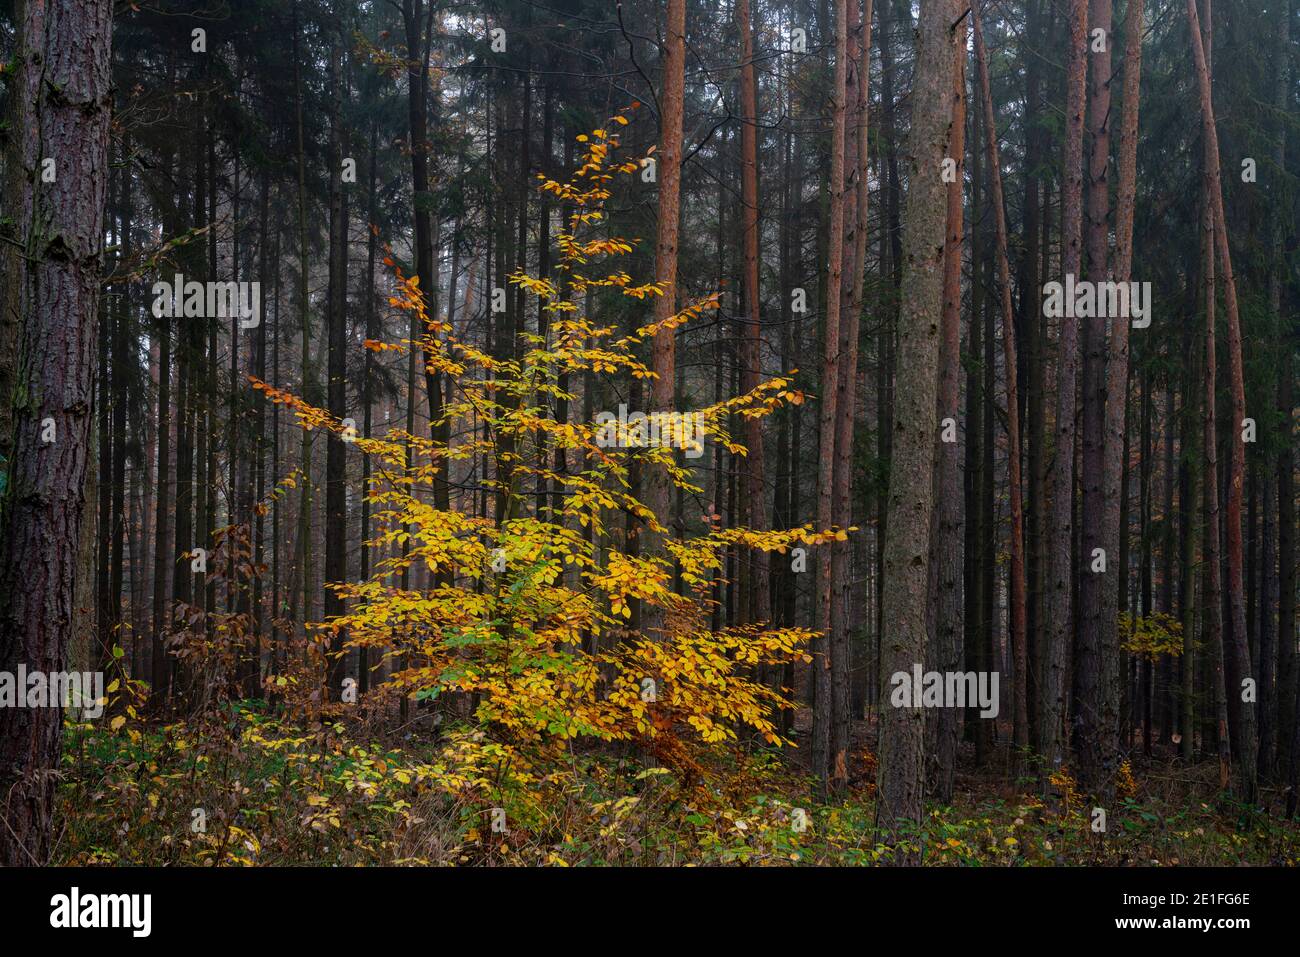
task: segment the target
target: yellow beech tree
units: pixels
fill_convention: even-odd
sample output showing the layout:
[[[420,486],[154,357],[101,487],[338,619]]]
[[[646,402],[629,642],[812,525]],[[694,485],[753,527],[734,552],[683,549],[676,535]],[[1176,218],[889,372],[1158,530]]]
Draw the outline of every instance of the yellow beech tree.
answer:
[[[709,628],[710,586],[732,547],[779,553],[846,537],[846,530],[710,528],[696,537],[678,538],[633,494],[631,467],[662,470],[685,493],[701,492],[682,453],[703,442],[720,442],[732,453],[745,454],[726,429],[731,415],[746,421],[803,399],[783,376],[700,410],[596,422],[557,421],[552,412],[557,400],[575,400],[559,386],[579,373],[654,378],[637,351],[661,330],[670,332],[718,306],[716,293],[627,335],[592,322],[579,307],[595,289],[649,302],[666,293],[663,285],[637,282],[610,263],[633,251],[636,241],[600,235],[615,181],[640,169],[637,160],[615,161],[624,115],[578,139],[582,155],[568,182],[538,176],[538,187],[569,210],[551,275],[510,274],[510,283],[525,290],[549,316],[545,338],[525,331],[512,358],[502,358],[461,339],[428,313],[418,277],[408,277],[388,258],[399,288],[389,305],[417,314],[425,335],[415,341],[365,343],[374,352],[417,350],[430,372],[453,379],[459,392],[440,412],[454,443],[393,429],[383,438],[356,437],[355,446],[372,460],[371,508],[378,532],[371,546],[410,546],[376,563],[374,576],[359,583],[333,583],[349,611],[318,626],[323,634],[346,632],[349,647],[380,649],[398,663],[391,686],[420,700],[450,696],[470,704],[463,734],[507,752],[526,747],[529,759],[578,738],[632,742],[667,764],[695,770],[691,747],[735,740],[742,726],[771,745],[785,745],[775,718],[789,691],[756,680],[792,659],[805,660],[810,631],[760,622],[714,631]],[[459,462],[492,462],[478,486],[495,494],[496,514],[481,517],[462,507],[436,508],[430,489]],[[605,531],[609,513],[630,514],[666,542],[663,555],[634,555]],[[302,426],[342,433],[345,426],[327,412],[255,379],[255,387],[293,410]],[[628,632],[634,602],[662,609],[663,633]],[[432,586],[423,590],[398,587],[403,567],[425,564]],[[577,467],[557,473],[531,447],[561,449]],[[541,480],[563,490],[558,497],[526,495]]]

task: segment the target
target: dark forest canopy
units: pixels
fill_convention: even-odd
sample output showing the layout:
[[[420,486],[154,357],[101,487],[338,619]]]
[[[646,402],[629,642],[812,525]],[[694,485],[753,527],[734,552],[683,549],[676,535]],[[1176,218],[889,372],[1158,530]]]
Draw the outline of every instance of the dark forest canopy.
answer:
[[[0,9],[0,667],[0,863],[1117,863],[1293,863],[1299,854],[1300,669],[1297,665],[1296,385],[1300,324],[1300,27],[1295,0],[752,0],[445,4],[434,0],[9,0]]]

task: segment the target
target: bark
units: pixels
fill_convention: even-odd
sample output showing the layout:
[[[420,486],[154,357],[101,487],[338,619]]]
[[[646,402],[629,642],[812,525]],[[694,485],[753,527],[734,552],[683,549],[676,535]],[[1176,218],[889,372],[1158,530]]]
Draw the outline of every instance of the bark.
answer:
[[[330,414],[341,421],[347,414],[346,385],[348,246],[348,205],[341,177],[345,134],[341,127],[341,105],[346,87],[341,64],[343,39],[340,35],[335,42],[331,60],[336,105],[331,118],[328,325],[327,402]],[[325,577],[324,613],[328,620],[346,612],[345,602],[329,584],[347,581],[347,569],[346,446],[341,436],[330,433],[327,438],[326,486]],[[330,658],[326,692],[332,696],[340,695],[346,670],[344,648],[345,634],[337,628],[330,633]]]
[[[1285,442],[1278,460],[1280,605],[1279,610],[1279,748],[1285,776],[1281,778],[1288,782],[1288,816],[1294,815],[1297,786],[1296,745],[1300,742],[1300,710],[1297,706],[1299,671],[1297,667],[1296,641],[1297,581],[1294,463],[1295,459],[1294,404],[1295,363],[1293,342],[1288,341],[1280,370],[1279,405],[1283,414]]]
[[[1278,736],[1281,778],[1291,784],[1290,794],[1295,794],[1295,770],[1289,742],[1296,724],[1297,710],[1296,602],[1297,586],[1295,484],[1294,479],[1294,384],[1295,380],[1294,343],[1287,340],[1280,368],[1278,406],[1283,415],[1284,443],[1277,463],[1279,595],[1278,625],[1279,643],[1279,709]]]
[[[430,0],[402,0],[402,11],[407,51],[408,115],[412,177],[412,196],[417,274],[428,321],[435,320],[438,312],[433,215],[434,197],[430,190],[428,126],[430,73],[429,60],[436,3]],[[425,379],[432,437],[436,445],[446,445],[449,438],[448,426],[442,419],[443,398],[442,374],[425,370]],[[449,489],[445,473],[441,469],[433,481],[434,507],[443,510],[449,509]],[[421,337],[427,332],[419,329]]]
[[[1241,333],[1235,280],[1229,247],[1220,178],[1219,151],[1207,58],[1202,42],[1195,0],[1189,0],[1187,8],[1204,131],[1207,186],[1213,223],[1213,237],[1222,284],[1227,325],[1232,418],[1229,433],[1229,460],[1225,517],[1228,610],[1231,627],[1230,639],[1225,650],[1226,691],[1237,729],[1234,739],[1239,750],[1234,763],[1234,790],[1240,799],[1251,804],[1257,800],[1257,736],[1254,703],[1242,701],[1243,685],[1252,675],[1247,637],[1243,572],[1242,511],[1245,449],[1240,432],[1245,414],[1245,401]]]
[[[1075,673],[1077,733],[1074,741],[1081,787],[1105,801],[1109,799],[1117,752],[1115,712],[1112,708],[1112,696],[1117,686],[1107,634],[1114,631],[1114,623],[1104,619],[1103,580],[1120,575],[1117,550],[1107,550],[1103,530],[1105,500],[1104,465],[1107,348],[1106,343],[1106,318],[1099,307],[1082,322],[1082,500],[1081,527],[1083,571],[1079,581],[1079,616]],[[1089,0],[1089,70],[1087,126],[1091,141],[1088,169],[1086,250],[1088,276],[1095,284],[1107,279],[1108,249],[1111,40],[1112,0]],[[1105,571],[1093,570],[1098,548],[1104,551]],[[1095,30],[1104,30],[1105,38],[1098,51],[1092,36]]]
[[[1259,679],[1259,776],[1267,781],[1274,778],[1278,698],[1276,692],[1277,638],[1275,610],[1278,605],[1279,583],[1276,565],[1277,553],[1277,491],[1272,463],[1267,461],[1260,481],[1264,483],[1259,578],[1260,582],[1259,601],[1257,608],[1258,623]]]
[[[111,655],[113,645],[124,646],[122,626],[122,601],[124,577],[124,558],[126,474],[126,417],[128,402],[128,387],[126,373],[135,332],[132,327],[131,284],[125,281],[120,291],[112,348],[112,434],[118,437],[118,447],[113,458],[112,491],[109,520],[110,560],[110,634],[103,636],[104,646]],[[132,254],[132,171],[129,164],[121,173],[120,240],[122,245],[120,261],[129,264]],[[130,157],[130,137],[123,136],[122,153]]]
[[[556,421],[563,424],[568,423],[570,416],[570,403],[567,397],[570,387],[569,373],[566,368],[559,373],[557,384],[560,395],[556,397],[555,414]],[[562,514],[563,500],[566,489],[563,479],[557,479],[553,487],[552,507],[557,521],[564,522]],[[561,443],[556,443],[554,454],[554,470],[557,476],[566,476],[569,472],[569,463],[566,451]],[[565,124],[563,170],[573,169],[574,135]],[[471,299],[473,284],[473,264],[471,264],[466,290],[466,300],[463,314],[468,318],[471,314]],[[569,279],[566,273],[561,279],[561,299],[570,299]],[[569,204],[561,206],[561,224],[567,223],[571,212]]]
[[[859,350],[859,331],[864,283],[864,261],[868,226],[867,129],[871,0],[867,0],[863,19],[859,20],[856,0],[848,0],[848,39],[846,85],[845,175],[851,186],[846,185],[844,266],[847,277],[841,281],[840,364],[837,382],[835,438],[832,485],[833,505],[839,511],[834,523],[847,529],[853,522],[853,491],[852,470]],[[847,766],[850,730],[850,683],[852,668],[853,595],[851,586],[852,544],[849,540],[832,542],[832,615],[830,636],[832,665],[832,767]],[[849,130],[847,116],[851,103],[854,129]]]
[[[1078,332],[1075,320],[1062,317],[1060,327],[1054,455],[1051,469],[1053,497],[1049,526],[1049,551],[1043,614],[1046,630],[1040,750],[1050,769],[1060,765],[1063,755],[1067,665],[1071,619],[1074,470],[1073,449],[1075,442],[1075,395],[1078,371]],[[1086,70],[1085,51],[1087,0],[1071,0],[1068,16],[1068,44],[1066,86],[1066,128],[1062,194],[1062,275],[1078,277],[1081,263],[1082,175],[1082,150]]]
[[[367,340],[376,340],[379,336],[375,304],[375,273],[378,241],[377,206],[378,123],[372,119],[369,143],[369,171],[367,197],[367,265],[365,283],[365,334]],[[369,455],[362,455],[362,496],[360,520],[360,581],[368,581],[370,577],[370,499],[371,459]],[[373,421],[374,352],[365,348],[362,391],[363,419],[362,436],[370,438]],[[370,655],[368,647],[358,648],[358,689],[364,693],[370,686]]]
[[[1155,455],[1153,445],[1153,391],[1150,370],[1144,368],[1141,379],[1140,430],[1139,519],[1139,569],[1140,613],[1146,615],[1153,611],[1152,554],[1152,474]],[[1133,721],[1125,727],[1125,745],[1131,741],[1131,729],[1140,720],[1143,733],[1143,754],[1150,757],[1154,690],[1152,682],[1154,668],[1152,659],[1145,658],[1135,663],[1139,683],[1134,701]],[[1168,577],[1162,582],[1160,612],[1172,615],[1172,577]],[[1171,521],[1172,509],[1165,507],[1166,522]]]
[[[885,273],[887,264],[892,286],[882,303],[878,337],[877,426],[877,458],[882,463],[890,461],[895,343],[898,315],[898,294],[902,277],[901,229],[899,208],[901,192],[897,164],[897,141],[894,124],[896,105],[894,90],[895,66],[893,47],[892,3],[887,0],[879,5],[879,40],[881,64],[881,105],[880,134],[883,170],[881,177],[885,186],[883,202],[884,223],[881,239],[881,271]],[[883,633],[884,542],[888,524],[886,488],[877,488],[876,507],[875,627],[873,662],[877,672],[872,679],[873,694],[879,685],[880,637]]]
[[[845,163],[847,67],[848,52],[847,33],[848,21],[847,0],[836,0],[836,27],[830,177],[830,205],[825,302],[824,350],[819,431],[821,446],[819,451],[817,529],[831,529],[840,513],[834,498],[834,470],[837,405],[841,358],[840,340],[845,202]],[[835,715],[833,701],[838,677],[832,626],[833,576],[833,547],[828,543],[817,547],[817,629],[821,634],[814,644],[813,662],[815,705],[813,720],[812,766],[825,793],[837,792],[847,785],[848,770],[842,755],[833,754]]]
[[[1122,595],[1128,555],[1124,502],[1127,438],[1126,422],[1129,370],[1129,321],[1126,316],[1113,320],[1107,369],[1103,469],[1102,545],[1107,555],[1119,557],[1118,567],[1103,579],[1101,617],[1104,661],[1119,663],[1118,614],[1125,610]],[[1140,89],[1143,0],[1128,0],[1125,21],[1125,46],[1116,211],[1116,242],[1112,276],[1116,283],[1128,284],[1131,275],[1136,184],[1136,161]],[[1151,614],[1149,590],[1149,554],[1144,552],[1143,573],[1148,587],[1141,613]],[[1147,498],[1149,470],[1144,454],[1142,496]],[[1149,409],[1149,387],[1142,393]],[[1144,522],[1149,516],[1149,508],[1143,507]],[[1149,414],[1144,434],[1149,437]],[[1118,677],[1112,667],[1111,679]],[[1145,535],[1142,546],[1148,548]]]
[[[260,391],[253,396],[254,453],[253,478],[245,505],[245,514],[251,517],[253,576],[252,587],[252,613],[250,625],[250,665],[244,692],[247,697],[261,697],[262,663],[267,620],[264,607],[265,574],[265,507],[254,508],[254,503],[261,505],[265,502],[266,416],[266,396]],[[270,171],[263,169],[261,178],[258,251],[259,259],[259,322],[253,342],[253,373],[260,381],[266,381],[267,373],[266,355],[268,325],[267,292],[272,288],[271,263],[276,262],[275,274],[278,278],[278,258],[272,259],[269,238],[270,200]]]
[[[170,413],[171,351],[170,318],[158,318],[155,331],[159,344],[158,387],[158,407],[156,441],[157,479],[155,493],[155,511],[152,614],[151,626],[151,706],[163,708],[171,693],[170,670],[165,647],[165,640],[168,623],[167,573],[169,565],[174,565],[175,575],[191,575],[190,544],[177,543],[185,552],[179,557],[173,553],[169,524],[171,431]]]
[[[965,659],[967,672],[985,669],[983,654],[989,643],[992,585],[989,561],[993,554],[992,505],[991,393],[986,370],[986,356],[991,361],[993,345],[985,343],[984,292],[989,284],[985,241],[980,227],[984,177],[979,146],[980,110],[971,110],[968,143],[972,193],[971,264],[972,273],[969,345],[970,367],[967,392],[968,501],[967,510],[969,536],[966,545],[967,593]],[[967,707],[963,716],[965,737],[974,742],[976,765],[981,768],[987,761],[991,743],[990,724],[979,717],[979,708]]]
[[[191,374],[196,383],[202,375],[203,329],[201,323],[181,323],[177,331],[177,388],[178,410],[176,461],[175,537],[177,551],[187,551],[194,546],[193,506],[195,497],[194,464],[194,421],[198,410],[200,390],[191,383]],[[203,150],[196,148],[194,164],[196,186],[192,217],[194,225],[203,222],[206,211],[204,185]],[[193,576],[184,565],[178,567],[184,572],[174,576],[172,595],[176,602],[188,605],[193,602]],[[205,275],[204,252],[206,245],[198,244],[184,261],[189,270],[198,276]]]
[[[277,675],[279,670],[279,653],[281,645],[277,638],[283,611],[281,593],[279,586],[279,504],[282,495],[274,495],[270,507],[270,651],[267,675]],[[276,288],[272,300],[274,307],[273,325],[274,333],[270,342],[270,384],[279,388],[279,304],[279,292],[281,288],[281,269],[276,268]],[[277,481],[279,474],[279,402],[272,402],[270,406],[270,473]],[[282,241],[281,226],[276,227],[276,263],[281,262]]]
[[[1026,610],[1023,511],[1019,416],[1017,346],[1012,301],[1007,229],[996,127],[989,81],[988,59],[979,18],[972,9],[972,17],[981,94],[991,195],[994,216],[1006,385],[1006,426],[1008,441],[1009,507],[1011,523],[1010,544],[1009,617],[1015,681],[1013,692],[1013,740],[1018,748],[1028,748]]]
[[[961,670],[964,623],[962,593],[964,518],[959,443],[941,440],[945,419],[953,419],[954,427],[960,413],[961,278],[963,238],[964,133],[966,108],[965,72],[967,27],[961,26],[954,32],[953,111],[947,154],[955,163],[955,179],[947,184],[946,233],[943,279],[943,306],[937,412],[940,430],[937,448],[935,538],[931,561],[935,604],[934,637],[929,669],[945,672]],[[939,709],[926,725],[930,793],[935,800],[947,805],[952,799],[961,715],[954,708]]]
[[[984,531],[981,537],[977,573],[982,609],[974,670],[984,672],[1001,671],[995,657],[996,635],[1000,635],[1000,606],[997,586],[999,543],[998,503],[996,465],[996,352],[993,297],[985,295],[975,313],[983,322],[981,370],[982,374],[982,452],[980,501],[981,525]],[[967,717],[973,724],[975,732],[977,764],[983,768],[992,757],[996,728],[995,723],[980,716],[978,708],[969,708]],[[982,244],[980,285],[988,291],[994,287],[994,259],[991,243]],[[972,148],[977,148],[978,143],[973,141]]]
[[[295,4],[294,46],[297,153],[298,285],[297,289],[301,345],[300,362],[302,395],[309,401],[315,400],[314,380],[315,372],[311,362],[308,275],[308,256],[303,105],[301,66],[298,53],[297,9]],[[301,621],[310,616],[310,603],[308,593],[311,577],[311,548],[309,543],[312,479],[311,432],[303,428],[301,432],[299,461],[300,483],[297,523],[294,539],[293,579],[290,585],[289,619],[296,624],[300,620],[298,602],[302,600]]]
[[[1283,338],[1278,370],[1277,406],[1281,417],[1283,433],[1277,464],[1279,601],[1278,616],[1279,655],[1278,666],[1278,734],[1279,779],[1290,782],[1289,803],[1293,803],[1296,791],[1289,744],[1296,717],[1297,682],[1296,633],[1296,518],[1295,514],[1293,397],[1295,378],[1294,356],[1296,342],[1294,332]],[[1287,124],[1284,119],[1289,105],[1290,49],[1289,13],[1293,4],[1286,3],[1278,25],[1276,64],[1275,105],[1279,119],[1274,158],[1276,168],[1285,169]],[[1274,264],[1270,272],[1270,304],[1275,315],[1282,316],[1282,288],[1285,269],[1285,241],[1294,224],[1288,221],[1287,205],[1279,200],[1274,202]]]
[[[106,298],[99,302],[98,361],[96,403],[97,431],[96,440],[98,459],[95,469],[95,489],[98,500],[95,527],[97,540],[95,554],[96,617],[93,632],[86,632],[95,636],[91,653],[92,667],[104,670],[111,659],[111,639],[112,601],[109,589],[110,573],[110,544],[111,482],[114,456],[122,457],[124,442],[120,439],[115,444],[111,430],[112,384],[109,371],[111,342],[116,334],[114,328],[120,318],[108,310]],[[111,202],[114,185],[111,181],[108,190]],[[124,370],[118,366],[115,373],[120,377]],[[121,263],[120,253],[115,259],[115,266]]]
[[[215,435],[212,412],[216,401],[216,323],[209,318],[194,328],[193,382],[195,391],[192,430],[197,437],[194,467],[195,543],[210,550],[215,527],[216,475]],[[217,213],[218,203],[216,129],[210,125],[205,136],[204,185],[196,190],[196,219],[208,226],[199,253],[206,252],[206,278],[216,281],[218,270]],[[216,612],[215,588],[201,581],[189,583],[194,591],[195,604],[205,611]],[[207,112],[215,109],[208,103],[204,103]]]
[[[660,140],[656,151],[658,188],[655,277],[663,292],[654,299],[653,322],[664,322],[674,314],[677,290],[678,243],[683,130],[685,47],[685,0],[668,0],[660,104]],[[655,375],[651,388],[650,406],[653,413],[671,411],[674,406],[676,352],[675,331],[668,329],[656,333],[652,343],[652,369]],[[663,467],[651,468],[645,480],[645,504],[660,522],[667,521],[671,506],[671,478]],[[662,632],[664,624],[663,610],[651,604],[642,609],[642,628],[649,633]],[[660,535],[651,530],[646,543],[647,554],[654,554],[662,548]]]
[[[102,222],[108,184],[109,86],[112,4],[106,0],[50,0],[21,6],[10,94],[26,101],[10,162],[19,188],[9,211],[27,260],[14,266],[19,320],[14,390],[4,399],[14,436],[5,490],[0,501],[0,670],[15,673],[19,666],[48,673],[66,669],[80,543],[87,514],[85,481],[90,463]],[[0,866],[45,864],[51,848],[54,787],[61,746],[62,702],[52,707],[0,708],[0,812],[7,833],[0,841]],[[41,182],[43,159],[55,159],[56,182]],[[43,441],[44,419],[54,419],[54,442]]]
[[[1047,247],[1049,182],[1038,171],[1049,149],[1041,129],[1035,128],[1028,133],[1025,153],[1024,254],[1020,292],[1025,366],[1026,419],[1023,443],[1027,445],[1026,552],[1028,687],[1030,737],[1035,743],[1041,740],[1038,723],[1041,692],[1043,561],[1043,520],[1046,501],[1044,478],[1044,325],[1040,296],[1043,274],[1042,257]],[[1026,117],[1039,117],[1043,109],[1044,86],[1041,61],[1035,49],[1044,42],[1045,33],[1043,5],[1036,0],[1030,5],[1026,42]]]
[[[282,645],[277,639],[283,614],[281,582],[281,496],[273,496],[271,504],[271,563],[270,637],[271,645],[268,666],[269,673],[276,674],[280,670]],[[275,281],[271,373],[270,384],[280,389],[280,352],[281,336],[280,315],[282,270],[278,268],[274,271]],[[280,433],[280,403],[271,403],[270,429],[271,443],[270,474],[279,481],[281,456]],[[276,229],[276,263],[282,262],[282,243],[281,228]]]
[[[912,95],[912,125],[908,142],[909,184],[903,244],[904,281],[900,313],[898,367],[909,372],[896,386],[885,559],[884,616],[891,633],[882,636],[882,693],[894,672],[906,672],[925,660],[926,637],[925,618],[931,508],[933,503],[934,432],[942,306],[947,190],[941,174],[953,113],[952,95],[954,66],[951,45],[960,7],[955,0],[923,0],[920,9],[918,58]],[[895,839],[904,823],[921,819],[924,787],[924,714],[917,701],[910,707],[882,707],[876,827],[888,839]],[[914,862],[915,853],[907,850],[900,859]]]
[[[736,15],[741,41],[741,143],[744,263],[742,282],[746,316],[742,363],[742,392],[750,392],[762,381],[761,305],[759,279],[760,236],[759,213],[756,84],[749,0],[737,0]],[[760,531],[766,529],[765,471],[762,418],[748,418],[745,431],[745,525]],[[750,621],[765,622],[771,619],[769,566],[766,552],[755,550],[748,559],[752,567]],[[656,514],[667,516],[667,509]]]
[[[1220,516],[1216,392],[1217,362],[1215,332],[1216,293],[1213,239],[1214,213],[1210,194],[1208,144],[1203,161],[1201,198],[1202,210],[1202,289],[1205,317],[1205,357],[1203,411],[1205,543],[1204,548],[1204,642],[1210,653],[1207,669],[1214,703],[1215,738],[1219,760],[1219,787],[1225,790],[1230,784],[1231,764],[1225,684]],[[1207,31],[1204,50],[1209,55],[1211,36]]]
[[[1180,615],[1183,637],[1183,652],[1181,656],[1180,690],[1181,694],[1180,755],[1186,761],[1193,759],[1195,747],[1195,694],[1196,670],[1199,658],[1193,637],[1196,633],[1197,604],[1194,578],[1197,560],[1196,539],[1194,524],[1198,499],[1200,470],[1190,467],[1189,462],[1197,460],[1197,431],[1194,423],[1196,411],[1195,385],[1198,380],[1195,347],[1187,350],[1187,373],[1180,445],[1185,461],[1179,466],[1181,475],[1179,497],[1180,525]],[[1166,471],[1172,475],[1173,461],[1172,454],[1166,451]],[[1170,413],[1172,417],[1172,389],[1170,395]],[[1167,444],[1172,445],[1172,427]],[[1167,492],[1166,503],[1171,500]]]
[[[1212,242],[1211,238],[1213,213],[1207,202],[1203,215],[1205,343],[1204,407],[1203,412],[1205,541],[1204,550],[1204,644],[1210,653],[1211,689],[1215,703],[1220,788],[1228,787],[1231,765],[1225,692],[1220,535],[1217,453],[1216,397],[1215,298]]]
[[[781,294],[781,367],[783,375],[791,372],[795,362],[797,329],[790,297],[787,292],[793,287],[794,252],[792,247],[800,226],[798,214],[792,202],[792,195],[799,187],[793,180],[793,136],[788,128],[782,135],[781,211],[779,239],[779,287]],[[799,524],[797,469],[799,464],[799,406],[786,406],[780,412],[776,460],[777,466],[773,512],[773,528],[792,528]],[[774,566],[774,613],[776,622],[783,626],[794,626],[797,613],[796,577],[789,562],[781,561]],[[792,698],[795,690],[795,666],[793,660],[782,667],[779,686],[786,698]],[[781,732],[787,735],[794,724],[795,708],[783,708],[780,717]],[[793,113],[794,107],[787,74],[783,88],[786,109]]]

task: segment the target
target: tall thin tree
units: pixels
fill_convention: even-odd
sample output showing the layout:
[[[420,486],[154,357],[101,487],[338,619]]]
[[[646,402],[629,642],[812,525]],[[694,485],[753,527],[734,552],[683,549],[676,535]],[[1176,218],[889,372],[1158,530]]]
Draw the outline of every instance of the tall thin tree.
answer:
[[[663,291],[654,301],[653,322],[662,324],[674,314],[677,294],[678,243],[683,130],[685,50],[685,0],[668,0],[660,98],[660,138],[655,157],[655,169],[659,186],[655,256],[655,280]],[[663,328],[653,337],[651,369],[656,374],[651,387],[651,410],[656,413],[671,411],[675,403],[676,361],[675,329]],[[670,477],[663,468],[650,469],[645,481],[645,504],[661,523],[667,521],[670,514]],[[649,632],[662,631],[664,622],[661,608],[650,606],[643,610],[642,627]],[[658,549],[660,539],[653,532],[647,536],[647,549]]]
[[[1208,190],[1213,226],[1213,238],[1225,304],[1229,361],[1229,381],[1232,414],[1229,433],[1229,463],[1224,524],[1225,532],[1229,640],[1225,649],[1225,687],[1231,720],[1235,715],[1236,734],[1232,735],[1238,751],[1234,761],[1234,788],[1240,799],[1252,803],[1257,799],[1257,737],[1253,695],[1246,697],[1247,682],[1253,683],[1251,662],[1247,638],[1243,569],[1242,510],[1245,454],[1244,438],[1245,400],[1241,330],[1237,294],[1228,239],[1220,176],[1219,147],[1207,60],[1202,44],[1196,0],[1187,0],[1187,12],[1201,108]]]
[[[1006,387],[1006,419],[1010,526],[1009,614],[1015,683],[1013,689],[1013,739],[1019,749],[1029,745],[1027,689],[1028,660],[1026,638],[1026,599],[1019,415],[1017,345],[1013,310],[1007,226],[1002,183],[1000,154],[989,79],[988,57],[979,15],[971,9],[983,115],[990,186],[990,200],[993,205]]]
[[[903,280],[897,365],[908,373],[897,381],[892,431],[893,439],[885,549],[883,611],[890,632],[881,636],[882,697],[893,673],[910,673],[914,665],[925,660],[927,591],[934,445],[948,191],[942,175],[953,114],[953,78],[952,33],[958,26],[960,0],[921,0],[918,55],[912,94],[912,124],[907,147],[909,171],[903,244]],[[892,840],[904,822],[920,820],[924,787],[924,713],[917,700],[902,706],[881,705],[877,821],[879,831]],[[915,852],[907,851],[901,856],[911,862]]]
[[[1061,763],[1062,757],[1072,596],[1074,523],[1073,518],[1075,419],[1075,399],[1078,370],[1078,329],[1074,318],[1063,317],[1060,324],[1055,433],[1055,444],[1051,470],[1053,498],[1048,533],[1049,546],[1044,602],[1045,648],[1043,667],[1042,714],[1038,726],[1042,739],[1038,748],[1051,769]],[[1082,154],[1085,100],[1087,0],[1070,0],[1068,19],[1064,148],[1061,207],[1061,270],[1063,277],[1079,278],[1082,255]]]
[[[844,151],[846,134],[847,34],[847,0],[835,0],[835,61],[832,90],[833,102],[829,192],[830,206],[827,260],[821,403],[819,421],[821,446],[819,459],[817,520],[819,529],[830,529],[839,511],[834,500],[834,479],[836,411],[840,373],[840,335],[845,199]],[[832,755],[836,677],[842,664],[835,658],[832,628],[833,574],[833,548],[827,543],[818,548],[816,569],[818,638],[814,646],[813,677],[815,704],[813,719],[812,765],[824,791],[833,793],[848,784],[847,753]]]

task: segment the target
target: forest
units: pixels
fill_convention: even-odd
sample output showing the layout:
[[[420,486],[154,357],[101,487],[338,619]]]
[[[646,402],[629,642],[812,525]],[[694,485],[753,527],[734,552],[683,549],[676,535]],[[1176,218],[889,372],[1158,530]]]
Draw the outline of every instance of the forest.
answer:
[[[1300,24],[1289,0],[0,0],[0,866],[61,866],[1280,866],[1300,864],[1300,668],[1297,622],[1297,354],[1300,343]]]

